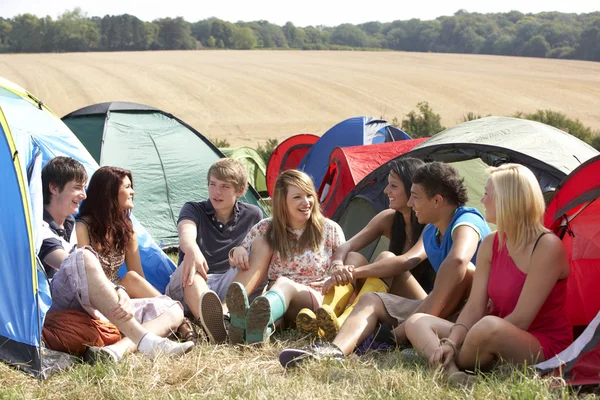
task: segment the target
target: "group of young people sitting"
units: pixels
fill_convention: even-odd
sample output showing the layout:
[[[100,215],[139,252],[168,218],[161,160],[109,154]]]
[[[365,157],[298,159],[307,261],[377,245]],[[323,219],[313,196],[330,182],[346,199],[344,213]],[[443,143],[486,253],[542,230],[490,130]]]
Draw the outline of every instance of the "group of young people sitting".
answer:
[[[241,163],[227,158],[217,161],[208,171],[209,200],[185,203],[178,219],[179,261],[163,296],[145,280],[130,215],[133,205],[133,179],[130,172],[116,167],[102,167],[94,173],[85,192],[87,176],[82,165],[69,157],[56,157],[42,171],[44,195],[44,241],[39,254],[50,275],[53,301],[51,311],[82,308],[94,318],[110,320],[125,336],[113,346],[87,348],[85,358],[94,362],[99,356],[116,361],[136,349],[148,357],[185,354],[194,344],[194,330],[184,314],[199,322],[211,343],[263,343],[276,329],[294,326],[301,332],[318,340],[303,349],[285,349],[278,358],[284,367],[293,367],[308,359],[343,358],[358,348],[383,343],[400,346],[411,344],[415,352],[427,358],[432,365],[441,366],[457,381],[468,379],[463,370],[488,369],[498,357],[513,363],[536,363],[552,357],[570,344],[573,332],[564,311],[569,263],[561,241],[541,225],[545,204],[539,184],[531,171],[522,165],[508,164],[490,169],[483,199],[485,218],[474,208],[467,207],[467,188],[451,165],[408,158],[391,161],[386,191],[391,206],[377,215],[363,230],[346,242],[340,225],[322,216],[312,178],[297,170],[284,171],[278,176],[272,198],[272,218],[263,219],[260,208],[238,201],[247,188],[247,174]],[[390,239],[390,247],[371,262],[357,252],[382,235]],[[432,288],[419,282],[411,272],[426,266],[436,272]],[[181,343],[166,338],[172,331],[188,331]],[[117,272],[124,261],[128,271],[121,280]],[[498,226],[492,234],[485,220]]]

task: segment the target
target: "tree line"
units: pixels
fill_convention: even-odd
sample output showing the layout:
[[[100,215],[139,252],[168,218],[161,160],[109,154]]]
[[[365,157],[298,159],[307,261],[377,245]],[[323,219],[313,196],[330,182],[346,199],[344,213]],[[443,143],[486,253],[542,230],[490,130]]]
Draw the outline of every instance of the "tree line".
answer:
[[[0,17],[0,52],[29,52],[132,51],[155,50],[188,50],[205,48],[231,49],[376,50],[393,50],[450,53],[486,54],[573,59],[600,61],[600,12],[581,14],[550,12],[527,14],[519,12],[480,14],[461,10],[452,15],[426,21],[417,19],[401,20],[385,23],[374,21],[356,25],[344,24],[334,27],[316,26],[296,27],[291,21],[282,26],[265,21],[242,22],[232,23],[214,18],[189,23],[182,18],[163,18],[145,22],[130,14],[89,17],[79,8],[64,13],[54,20],[50,15],[42,18],[29,14],[21,14],[9,19]]]

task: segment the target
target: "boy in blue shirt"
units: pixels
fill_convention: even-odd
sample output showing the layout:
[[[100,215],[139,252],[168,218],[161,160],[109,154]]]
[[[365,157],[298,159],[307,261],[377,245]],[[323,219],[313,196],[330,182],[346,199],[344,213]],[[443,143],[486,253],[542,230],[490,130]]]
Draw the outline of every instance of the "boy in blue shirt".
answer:
[[[403,283],[398,295],[383,293],[368,293],[362,296],[332,343],[305,349],[288,349],[281,352],[280,359],[283,366],[291,366],[305,358],[319,358],[323,356],[340,358],[351,353],[357,345],[374,333],[381,322],[396,328],[392,330],[397,344],[407,341],[403,322],[413,314],[419,312],[447,318],[457,313],[467,297],[471,286],[477,250],[482,240],[490,231],[485,219],[476,209],[464,206],[468,200],[466,187],[455,169],[447,163],[433,162],[422,166],[414,175],[408,204],[415,213],[420,224],[428,224],[417,244],[402,256],[387,259],[360,267],[345,266],[337,269],[331,278],[331,283],[346,284],[349,276],[353,280],[371,277],[387,278],[401,275]],[[429,260],[436,273],[433,290],[427,295],[409,271],[426,259]]]

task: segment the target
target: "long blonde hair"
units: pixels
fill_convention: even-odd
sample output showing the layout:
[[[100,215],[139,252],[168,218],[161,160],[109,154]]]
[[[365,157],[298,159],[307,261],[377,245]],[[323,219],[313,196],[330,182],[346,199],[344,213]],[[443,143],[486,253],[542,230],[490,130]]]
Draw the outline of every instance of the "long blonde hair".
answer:
[[[325,219],[321,213],[317,194],[312,181],[310,177],[303,172],[296,170],[286,170],[280,174],[276,181],[272,201],[272,209],[273,215],[272,220],[266,232],[266,239],[274,252],[279,252],[280,256],[282,260],[290,260],[296,251],[306,249],[311,249],[314,251],[318,251],[324,236],[325,223]],[[287,229],[289,221],[289,215],[287,205],[287,195],[291,185],[313,196],[314,202],[310,216],[307,222],[307,226],[297,242],[291,241]]]
[[[543,226],[543,218],[545,210],[545,203],[540,186],[532,171],[523,165],[510,163],[489,169],[490,179],[494,187],[494,200],[496,216],[496,221],[500,250],[503,245],[505,236],[515,251],[521,251],[530,243],[536,240],[539,234],[550,231]]]

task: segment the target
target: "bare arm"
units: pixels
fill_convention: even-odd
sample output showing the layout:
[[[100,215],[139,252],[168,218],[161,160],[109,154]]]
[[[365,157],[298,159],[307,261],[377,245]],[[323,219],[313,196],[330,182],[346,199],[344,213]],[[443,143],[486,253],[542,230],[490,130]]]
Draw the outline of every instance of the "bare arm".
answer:
[[[333,254],[331,261],[331,265],[338,264],[343,264],[349,252],[353,251],[357,251],[365,247],[374,240],[383,235],[388,236],[389,238],[391,228],[393,221],[395,210],[388,209],[383,211],[378,214],[360,231],[349,240],[338,247]]]
[[[125,250],[125,260],[126,266],[128,271],[132,271],[138,273],[141,277],[145,277],[142,266],[138,246],[137,236],[134,232]]]
[[[455,323],[463,325],[467,328],[460,328],[454,329],[449,337],[459,347],[463,342],[468,330],[478,321],[485,316],[488,302],[488,286],[493,249],[493,243],[495,234],[489,234],[483,241],[479,248],[476,263],[476,269],[470,294],[466,304]]]
[[[559,238],[552,234],[547,234],[541,238],[531,258],[527,273],[527,277],[515,308],[511,314],[507,315],[504,319],[523,330],[527,330],[533,321],[552,290],[559,279],[563,279],[567,277],[569,273],[569,264],[566,252]]]
[[[195,273],[198,272],[206,281],[207,277],[208,267],[205,258],[196,242],[197,238],[197,226],[192,220],[183,220],[178,223],[179,247],[185,255],[184,259],[182,263],[183,270],[182,281],[184,287],[192,285]]]
[[[352,274],[354,279],[373,277],[385,278],[401,274],[406,271],[409,271],[427,258],[424,247],[422,236],[421,236],[416,244],[408,251],[402,255],[385,259],[374,263],[355,268]]]
[[[452,248],[442,263],[437,273],[433,289],[423,302],[413,313],[425,313],[435,316],[439,316],[450,299],[452,294],[463,280],[467,272],[470,261],[477,250],[479,242],[479,234],[470,226],[463,225],[456,228],[452,231],[453,243]],[[394,331],[398,341],[406,341],[406,336],[404,329],[404,324],[400,324]]]
[[[87,226],[84,223],[80,222],[76,222],[75,226],[77,239],[77,245],[79,248],[83,247],[87,245],[91,246],[91,244],[89,238],[90,237]]]
[[[63,261],[68,257],[68,253],[63,249],[57,249],[47,254],[43,261],[47,264],[53,268],[57,270],[59,269]]]

